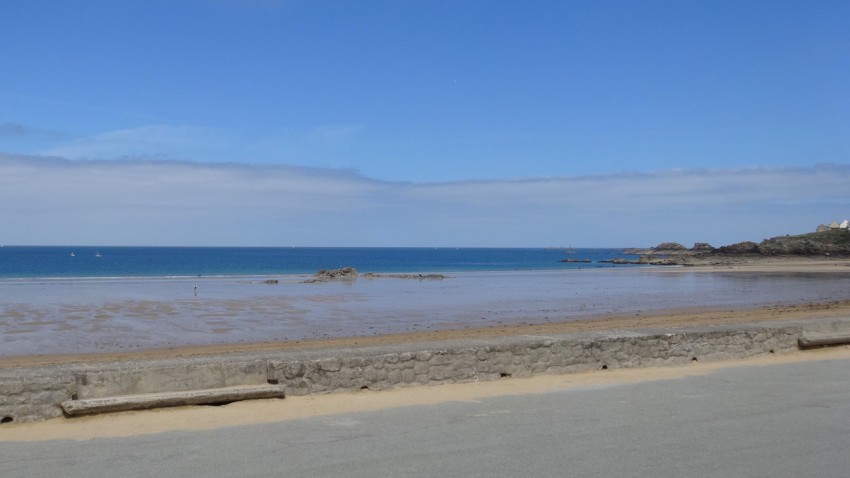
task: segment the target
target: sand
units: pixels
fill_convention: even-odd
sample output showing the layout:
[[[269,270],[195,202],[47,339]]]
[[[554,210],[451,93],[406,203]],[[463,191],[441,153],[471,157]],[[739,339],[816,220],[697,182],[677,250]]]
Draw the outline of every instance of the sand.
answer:
[[[701,308],[678,310],[666,310],[635,315],[623,316],[614,315],[567,322],[530,325],[509,325],[472,329],[419,332],[362,337],[353,337],[285,342],[266,342],[243,344],[223,344],[192,346],[117,353],[29,356],[0,358],[0,368],[23,367],[73,363],[87,363],[189,357],[233,353],[375,346],[416,342],[427,342],[460,339],[483,339],[494,337],[565,334],[569,333],[646,328],[661,328],[668,329],[692,326],[807,319],[811,318],[850,317],[850,299],[820,303],[811,303],[788,306],[774,306],[755,308],[721,309],[709,309]]]
[[[850,272],[850,260],[840,259],[802,259],[796,258],[771,257],[753,261],[747,261],[736,264],[720,265],[709,265],[677,268],[679,267],[662,268],[658,271],[679,272],[685,270],[693,272],[737,272],[760,273],[772,272],[787,273],[845,273]]]
[[[59,364],[173,358],[241,352],[257,352],[371,346],[462,339],[484,339],[491,337],[564,334],[619,329],[662,328],[666,329],[690,326],[726,324],[850,316],[850,290],[846,295],[829,300],[794,304],[757,306],[674,308],[664,308],[662,303],[657,310],[643,310],[636,312],[591,315],[575,320],[527,324],[520,323],[490,324],[485,327],[472,327],[467,324],[460,328],[418,331],[361,336],[267,342],[235,343],[154,348],[124,352],[91,353],[0,357],[0,368],[21,367]],[[723,273],[759,275],[769,273],[807,274],[835,273],[850,274],[850,260],[785,260],[764,261],[757,264],[660,268],[652,270],[655,274]]]

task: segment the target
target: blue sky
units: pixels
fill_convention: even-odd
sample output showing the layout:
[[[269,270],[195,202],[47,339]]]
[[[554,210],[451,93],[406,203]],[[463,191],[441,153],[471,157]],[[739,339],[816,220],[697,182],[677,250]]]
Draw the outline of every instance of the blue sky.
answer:
[[[842,1],[529,1],[375,1],[237,0],[0,2],[0,168],[0,243],[47,244],[465,246],[648,246],[663,241],[728,243],[812,230],[817,224],[850,217],[850,94],[850,3]]]

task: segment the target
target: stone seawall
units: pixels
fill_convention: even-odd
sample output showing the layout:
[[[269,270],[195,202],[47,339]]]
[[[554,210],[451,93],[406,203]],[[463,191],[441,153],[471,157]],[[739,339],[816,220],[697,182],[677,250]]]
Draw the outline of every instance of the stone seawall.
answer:
[[[173,359],[64,365],[60,366],[0,369],[0,424],[41,420],[64,416],[62,403],[93,397],[117,397],[186,392],[267,383],[281,388],[290,396],[366,389],[381,390],[400,387],[494,380],[507,377],[527,377],[539,374],[559,374],[606,369],[685,365],[697,361],[715,361],[744,358],[773,353],[784,353],[798,349],[798,340],[807,332],[850,332],[849,318],[749,324],[657,330],[627,330],[551,336],[522,336],[484,340],[463,340],[439,342],[417,342],[394,346],[234,354]]]

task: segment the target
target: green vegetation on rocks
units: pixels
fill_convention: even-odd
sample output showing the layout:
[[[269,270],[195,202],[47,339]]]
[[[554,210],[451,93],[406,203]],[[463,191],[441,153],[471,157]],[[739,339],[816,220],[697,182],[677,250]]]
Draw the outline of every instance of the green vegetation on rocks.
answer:
[[[825,231],[791,236],[780,236],[764,240],[752,248],[751,253],[771,256],[782,255],[813,256],[850,256],[850,232],[843,229]],[[727,251],[723,249],[742,245],[746,242],[719,248],[720,253],[736,253],[735,249]]]
[[[759,243],[746,241],[717,248],[705,243],[697,243],[690,249],[675,243],[663,243],[651,249],[627,249],[624,253],[640,255],[639,259],[635,261],[619,259],[606,262],[629,264],[674,265],[716,265],[755,261],[772,257],[841,258],[850,257],[850,232],[845,229],[832,229],[807,234],[779,236],[764,240]]]

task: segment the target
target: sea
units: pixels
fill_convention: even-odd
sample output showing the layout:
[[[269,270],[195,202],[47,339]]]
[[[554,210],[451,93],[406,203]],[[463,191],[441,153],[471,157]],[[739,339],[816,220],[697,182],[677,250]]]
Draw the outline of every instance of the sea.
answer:
[[[616,265],[602,261],[617,257],[632,259],[621,249],[523,248],[279,248],[12,246],[0,247],[0,357],[107,353],[206,345],[296,341],[552,323],[613,316],[638,317],[674,309],[703,308],[752,308],[850,299],[850,273],[780,273],[706,272],[691,268]],[[316,271],[353,266],[362,274],[355,279],[315,282]]]
[[[314,273],[320,270],[353,267],[359,271],[380,273],[533,270],[557,270],[586,267],[612,267],[602,261],[616,257],[637,258],[623,254],[623,249],[520,248],[454,248],[422,247],[417,248],[353,247],[139,247],[5,246],[0,249],[0,279],[41,278],[84,278],[223,276],[247,276]],[[559,262],[576,258],[583,262]]]

